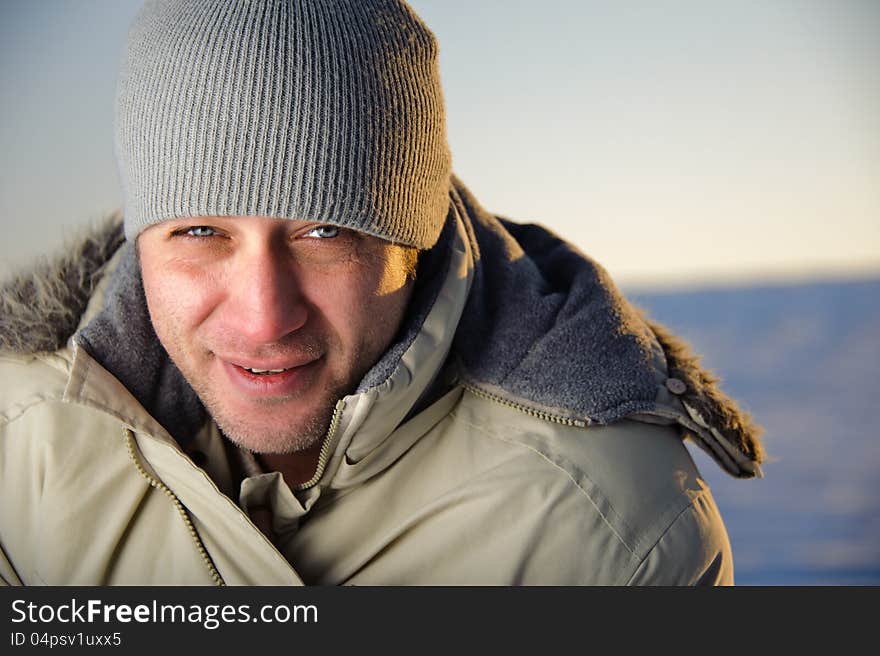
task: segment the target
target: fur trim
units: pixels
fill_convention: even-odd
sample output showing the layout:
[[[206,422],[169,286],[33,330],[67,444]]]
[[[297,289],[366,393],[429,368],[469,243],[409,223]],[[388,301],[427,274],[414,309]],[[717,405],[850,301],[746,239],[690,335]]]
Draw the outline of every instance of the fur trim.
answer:
[[[654,321],[646,320],[663,348],[667,360],[668,376],[680,380],[685,383],[687,389],[681,396],[682,401],[695,410],[706,424],[716,429],[732,444],[753,463],[763,463],[765,458],[764,450],[759,438],[763,431],[748,413],[739,408],[738,404],[717,387],[720,380],[715,374],[700,364],[700,356],[694,354],[688,344],[674,335],[668,328]]]
[[[0,286],[0,352],[26,353],[51,352],[63,347],[76,330],[106,263],[124,241],[121,214],[117,212],[104,219],[98,226],[85,230],[58,254],[51,258],[44,258],[28,269],[12,276]]]

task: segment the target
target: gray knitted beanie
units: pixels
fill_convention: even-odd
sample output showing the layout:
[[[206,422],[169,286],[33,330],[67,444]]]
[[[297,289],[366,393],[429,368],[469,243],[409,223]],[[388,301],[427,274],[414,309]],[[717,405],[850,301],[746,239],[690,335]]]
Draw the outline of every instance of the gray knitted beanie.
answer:
[[[435,38],[403,0],[149,0],[132,24],[118,82],[115,145],[124,196],[125,231],[131,241],[148,225],[176,217],[254,215],[315,221],[348,227],[412,247],[429,248],[437,239],[449,207],[450,160]]]

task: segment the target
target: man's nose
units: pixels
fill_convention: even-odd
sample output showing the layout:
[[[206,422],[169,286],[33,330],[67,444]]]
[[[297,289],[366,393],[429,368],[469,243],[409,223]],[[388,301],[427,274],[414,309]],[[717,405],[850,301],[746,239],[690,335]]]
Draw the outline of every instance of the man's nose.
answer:
[[[240,254],[232,271],[232,278],[229,282],[228,310],[231,314],[226,318],[240,335],[254,344],[273,343],[304,326],[308,318],[308,308],[299,283],[297,273],[286,254],[274,252],[267,248],[251,253]]]

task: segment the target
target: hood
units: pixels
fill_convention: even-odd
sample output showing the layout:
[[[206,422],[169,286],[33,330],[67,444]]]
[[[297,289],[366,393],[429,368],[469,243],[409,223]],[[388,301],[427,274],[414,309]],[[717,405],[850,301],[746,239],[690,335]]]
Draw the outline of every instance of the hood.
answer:
[[[462,218],[474,262],[470,294],[458,324],[450,355],[461,379],[470,389],[550,420],[575,425],[608,424],[625,418],[677,425],[731,475],[745,478],[759,475],[763,454],[758,425],[719,389],[717,377],[699,365],[699,358],[667,329],[649,319],[622,296],[603,268],[541,226],[509,222],[484,211],[460,181],[453,179],[449,225]],[[78,336],[78,341],[128,387],[143,405],[175,438],[194,433],[205,419],[204,409],[151,331],[134,251],[128,244],[106,295],[111,300]],[[48,352],[62,347],[73,336],[105,264],[124,241],[118,215],[91,231],[63,256],[12,277],[0,290],[0,350],[21,353]],[[415,338],[436,297],[444,276],[452,229],[448,224],[438,245],[424,256],[418,273],[437,272],[422,279],[398,339],[357,388],[361,392],[381,385],[393,374],[404,352]]]
[[[453,345],[465,381],[486,394],[552,419],[586,425],[604,425],[626,418],[659,423],[675,423],[731,475],[746,478],[762,475],[759,465],[764,458],[759,425],[717,386],[719,378],[702,366],[689,345],[626,300],[600,265],[540,225],[514,223],[486,212],[458,179],[454,180],[453,200],[469,220],[476,263],[473,286]]]
[[[121,213],[114,213],[63,247],[52,257],[42,258],[30,267],[12,275],[0,287],[0,352],[28,353],[53,352],[63,347],[76,330],[108,261],[124,242]]]

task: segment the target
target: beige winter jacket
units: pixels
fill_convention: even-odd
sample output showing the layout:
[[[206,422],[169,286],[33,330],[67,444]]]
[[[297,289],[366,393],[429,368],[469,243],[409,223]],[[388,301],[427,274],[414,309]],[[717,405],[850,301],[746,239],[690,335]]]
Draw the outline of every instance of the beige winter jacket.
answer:
[[[100,363],[73,339],[54,353],[3,353],[0,367],[0,581],[13,585],[225,584],[230,585],[343,584],[478,584],[515,585],[732,584],[733,564],[728,537],[713,498],[684,445],[674,414],[684,412],[681,400],[658,377],[657,398],[669,412],[637,413],[604,426],[513,399],[508,392],[465,379],[448,358],[473,283],[476,257],[465,225],[459,218],[453,239],[451,263],[426,320],[385,383],[338,402],[315,479],[297,490],[286,487],[277,473],[246,473],[248,460],[226,444],[211,421],[184,449]],[[447,391],[410,418],[405,417],[438,374]],[[80,328],[101,311],[109,272],[91,297]],[[119,252],[105,269],[112,273]]]

